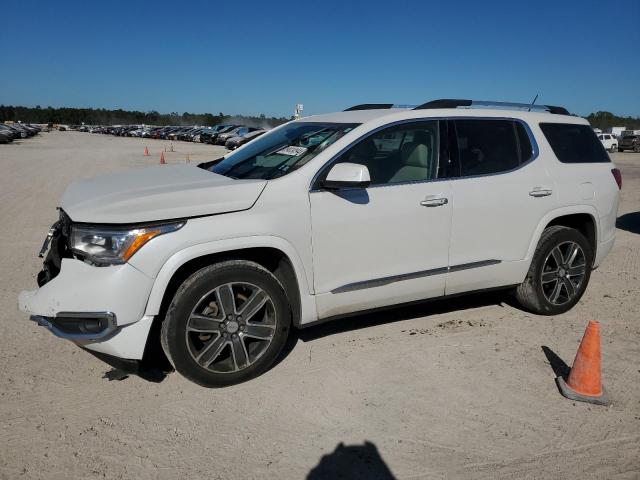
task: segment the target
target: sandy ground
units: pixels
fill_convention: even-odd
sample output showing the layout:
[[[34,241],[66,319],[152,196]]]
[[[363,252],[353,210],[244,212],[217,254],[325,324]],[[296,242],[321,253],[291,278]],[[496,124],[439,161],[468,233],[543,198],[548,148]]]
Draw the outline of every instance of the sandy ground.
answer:
[[[515,308],[504,294],[485,294],[359,317],[302,331],[281,363],[260,378],[233,388],[205,390],[172,373],[157,383],[133,376],[121,381],[106,381],[107,365],[27,320],[16,308],[17,292],[34,286],[40,260],[35,256],[51,223],[56,219],[56,203],[69,181],[102,173],[157,163],[160,150],[167,142],[68,132],[54,132],[0,147],[0,271],[0,478],[206,478],[210,479],[393,478],[640,478],[640,155],[629,153],[612,155],[623,173],[624,183],[617,241],[611,254],[594,274],[583,300],[569,313],[551,318],[533,316]],[[571,363],[588,318],[602,322],[603,376],[614,405],[605,407],[572,402],[559,395],[554,382],[554,371],[542,347],[550,349],[556,368],[563,362]],[[176,142],[175,152],[166,154],[168,162],[184,162],[188,152],[192,162],[216,158],[220,148]],[[148,144],[151,157],[141,155]]]

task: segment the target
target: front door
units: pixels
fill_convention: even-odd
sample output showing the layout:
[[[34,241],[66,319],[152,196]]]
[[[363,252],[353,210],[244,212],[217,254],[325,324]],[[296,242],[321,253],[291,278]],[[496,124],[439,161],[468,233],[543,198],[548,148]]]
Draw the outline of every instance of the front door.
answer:
[[[310,195],[314,276],[314,286],[320,318],[443,295],[448,261],[449,234],[452,206],[449,180],[437,181],[440,146],[438,121],[409,122],[379,130],[351,147],[333,163],[348,162],[366,165],[369,170],[372,185],[365,189],[324,190],[317,185],[313,185]],[[319,177],[321,181],[332,165],[327,165]]]

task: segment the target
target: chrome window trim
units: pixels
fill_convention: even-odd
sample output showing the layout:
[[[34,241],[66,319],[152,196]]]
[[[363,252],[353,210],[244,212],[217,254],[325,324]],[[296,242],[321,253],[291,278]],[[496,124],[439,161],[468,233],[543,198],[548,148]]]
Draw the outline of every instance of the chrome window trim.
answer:
[[[413,123],[426,121],[485,120],[505,120],[517,122],[523,126],[531,144],[532,150],[530,158],[513,169],[494,173],[468,176],[447,177],[424,180],[418,180],[384,184],[368,186],[365,190],[376,188],[447,181],[452,181],[486,177],[508,174],[523,168],[536,160],[539,156],[539,149],[538,144],[529,125],[523,120],[518,118],[502,116],[498,117],[462,116],[455,116],[451,117],[446,116],[442,117],[427,117],[401,120],[389,123],[375,128],[364,135],[353,141],[343,148],[324,164],[318,170],[314,175],[309,186],[309,193],[323,192],[327,190],[314,187],[320,175],[338,159],[343,154],[358,143],[384,129],[408,123]],[[341,190],[353,190],[350,188]]]

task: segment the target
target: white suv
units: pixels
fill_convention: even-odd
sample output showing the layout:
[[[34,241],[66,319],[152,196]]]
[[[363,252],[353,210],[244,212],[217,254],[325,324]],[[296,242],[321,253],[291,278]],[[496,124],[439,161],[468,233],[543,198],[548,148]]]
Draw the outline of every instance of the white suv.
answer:
[[[548,316],[569,310],[583,295],[592,269],[598,266],[613,246],[621,177],[586,120],[570,116],[563,107],[537,107],[462,100],[438,100],[411,109],[384,104],[359,105],[342,112],[304,118],[282,125],[208,166],[166,165],[108,175],[72,184],[61,199],[59,221],[52,227],[42,253],[46,258],[37,290],[20,293],[19,307],[59,337],[65,338],[108,359],[116,357],[133,364],[159,343],[177,371],[203,386],[222,386],[240,382],[268,370],[282,350],[291,327],[301,327],[362,311],[484,289],[511,288],[525,309]]]
[[[605,149],[612,153],[618,151],[618,139],[614,135],[607,133],[601,133],[596,135],[600,141]]]

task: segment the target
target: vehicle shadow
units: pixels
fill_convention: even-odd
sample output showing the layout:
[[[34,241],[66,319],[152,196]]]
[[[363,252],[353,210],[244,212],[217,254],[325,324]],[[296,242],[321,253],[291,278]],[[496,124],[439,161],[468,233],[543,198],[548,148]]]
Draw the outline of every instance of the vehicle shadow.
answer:
[[[355,315],[300,329],[292,329],[282,352],[269,370],[273,369],[293,351],[299,341],[310,342],[328,336],[355,330],[360,330],[384,324],[397,322],[455,311],[460,311],[492,305],[517,305],[507,290],[494,290],[453,297],[431,300],[400,306],[392,307]],[[117,359],[88,350],[86,351],[114,368],[104,373],[103,378],[112,381],[125,380],[131,374],[149,382],[161,383],[173,369],[161,348],[159,338],[160,322],[154,322],[142,362],[131,365],[125,364]]]
[[[317,465],[309,473],[306,478],[308,480],[361,479],[372,480],[393,480],[396,478],[382,458],[376,446],[371,442],[365,441],[363,445],[355,445],[345,446],[342,442],[337,445],[334,451],[329,454],[322,457]]]
[[[640,234],[640,212],[631,212],[623,215],[617,218],[616,227],[622,230],[637,234]]]
[[[383,324],[392,323],[456,311],[460,311],[492,305],[507,305],[519,308],[516,302],[507,290],[494,290],[440,299],[428,300],[406,305],[391,307],[365,313],[359,313],[354,315],[299,329],[292,329],[285,346],[279,357],[269,369],[274,368],[288,356],[294,349],[299,341],[310,342],[328,336],[355,330],[361,330]]]
[[[298,338],[304,342],[308,342],[334,334],[363,329],[387,323],[392,323],[455,311],[461,311],[491,305],[516,304],[507,291],[491,291],[427,301],[408,305],[393,307],[347,317],[298,330]]]

